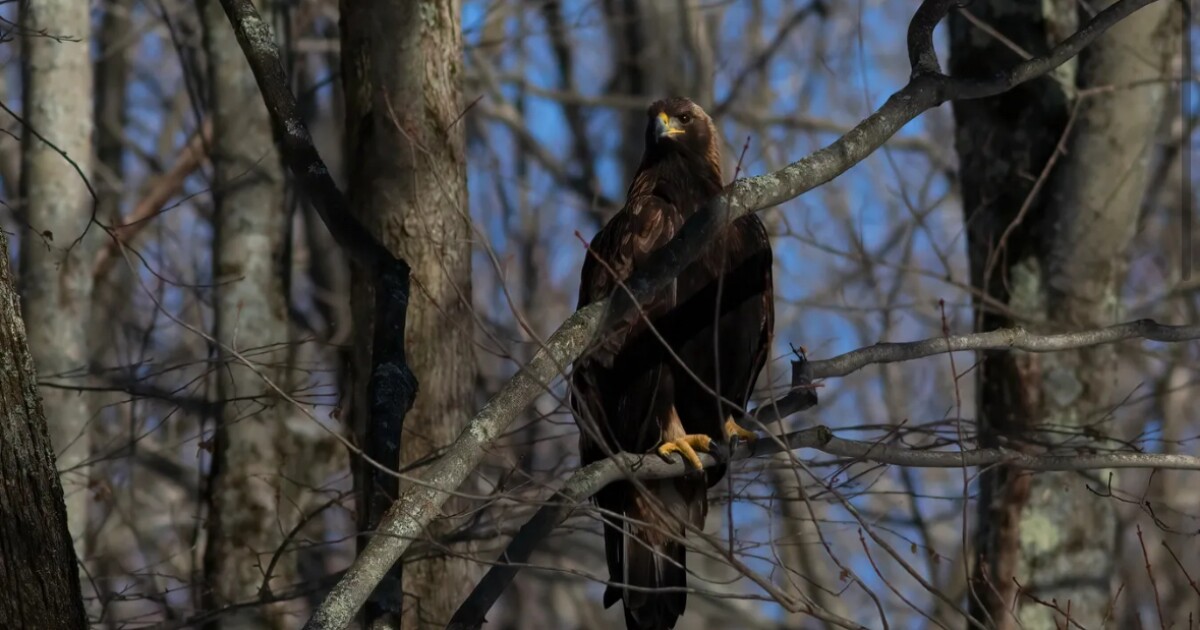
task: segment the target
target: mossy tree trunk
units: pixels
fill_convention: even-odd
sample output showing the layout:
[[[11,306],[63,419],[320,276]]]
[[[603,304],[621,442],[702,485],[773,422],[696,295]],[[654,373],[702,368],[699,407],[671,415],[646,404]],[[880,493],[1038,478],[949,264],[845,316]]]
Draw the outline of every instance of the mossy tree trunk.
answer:
[[[976,289],[976,329],[985,330],[1016,324],[1043,332],[1077,330],[1112,324],[1122,317],[1119,297],[1138,210],[1143,196],[1153,135],[1164,112],[1168,61],[1178,49],[1180,20],[1168,2],[1157,2],[1137,12],[1056,72],[991,99],[953,104],[972,281]],[[1054,602],[1082,627],[1099,627],[1111,604],[1118,538],[1117,507],[1084,487],[1104,488],[1109,472],[1031,474],[997,466],[982,473],[975,525],[975,561],[970,593],[971,615],[989,627],[1041,629],[1064,623],[1063,614],[1035,601]],[[1028,450],[1110,447],[1111,413],[1125,393],[1115,388],[1117,359],[1112,345],[1036,356],[1003,352],[985,353],[978,374],[976,408],[981,446],[1001,445]],[[1011,43],[1036,56],[1073,33],[1080,22],[1078,3],[1068,0],[1033,3],[1016,0],[991,0],[970,5],[974,15],[1006,37],[1008,44],[984,32],[958,13],[950,19],[952,73],[980,77],[1020,60]],[[1110,2],[1090,6],[1098,12]]]

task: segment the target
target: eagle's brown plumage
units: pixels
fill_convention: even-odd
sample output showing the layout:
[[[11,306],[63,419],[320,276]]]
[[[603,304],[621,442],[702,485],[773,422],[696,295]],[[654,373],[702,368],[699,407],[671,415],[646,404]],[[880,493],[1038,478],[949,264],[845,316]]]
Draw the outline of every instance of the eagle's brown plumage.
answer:
[[[728,227],[708,250],[643,307],[642,312],[596,344],[576,362],[572,377],[572,404],[581,427],[580,450],[584,465],[607,457],[612,451],[680,453],[691,462],[689,450],[709,450],[711,442],[724,443],[731,433],[753,436],[729,421],[744,411],[755,381],[766,360],[774,323],[772,254],[765,229],[756,215],[747,215]],[[717,130],[706,112],[686,98],[669,98],[650,105],[642,161],[629,187],[625,205],[592,240],[582,269],[579,308],[606,297],[658,248],[668,242],[690,216],[723,187]],[[622,599],[629,630],[672,629],[686,606],[684,523],[702,529],[707,511],[707,489],[724,476],[725,464],[678,479],[644,482],[648,497],[624,480],[610,485],[593,498],[606,514],[605,545],[611,584],[604,595],[605,608]]]

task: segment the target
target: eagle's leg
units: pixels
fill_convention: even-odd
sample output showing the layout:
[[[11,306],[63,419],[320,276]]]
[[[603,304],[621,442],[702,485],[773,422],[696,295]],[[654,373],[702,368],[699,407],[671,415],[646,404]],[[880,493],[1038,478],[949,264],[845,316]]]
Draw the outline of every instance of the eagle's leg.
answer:
[[[659,455],[669,458],[671,453],[678,452],[682,455],[684,459],[698,469],[703,469],[702,463],[695,451],[710,452],[712,445],[712,440],[708,435],[700,434],[690,434],[663,443],[657,450]]]
[[[757,435],[753,432],[742,427],[735,422],[732,416],[728,416],[724,426],[727,439],[731,440],[736,436],[748,442],[753,442],[758,439]]]

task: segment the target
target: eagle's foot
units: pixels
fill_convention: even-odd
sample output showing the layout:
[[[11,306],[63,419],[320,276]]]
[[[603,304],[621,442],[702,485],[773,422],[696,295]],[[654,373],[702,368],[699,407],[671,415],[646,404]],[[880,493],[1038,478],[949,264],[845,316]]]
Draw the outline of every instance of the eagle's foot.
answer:
[[[729,440],[732,440],[735,436],[752,444],[759,437],[753,432],[742,427],[735,422],[732,417],[728,417],[725,423],[725,432]]]
[[[708,435],[700,434],[684,435],[684,436],[674,440],[666,442],[656,449],[659,455],[669,459],[671,453],[679,452],[687,462],[698,469],[703,469],[703,465],[696,452],[698,450],[708,453],[712,448],[712,440]]]

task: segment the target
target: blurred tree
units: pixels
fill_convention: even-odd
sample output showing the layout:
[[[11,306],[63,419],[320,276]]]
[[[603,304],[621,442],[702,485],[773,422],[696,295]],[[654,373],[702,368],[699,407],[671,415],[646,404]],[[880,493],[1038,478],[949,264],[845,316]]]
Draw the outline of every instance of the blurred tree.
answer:
[[[20,252],[20,288],[26,321],[35,323],[28,328],[29,348],[37,369],[45,411],[66,497],[69,526],[79,559],[88,558],[84,542],[88,523],[89,493],[90,421],[95,410],[86,389],[89,370],[88,324],[90,320],[93,283],[92,263],[103,232],[90,223],[94,207],[89,184],[93,146],[93,70],[89,54],[91,29],[88,4],[67,0],[49,0],[21,4],[21,72],[25,111],[22,141],[21,191],[24,220]]]
[[[1047,332],[1087,329],[1112,324],[1126,316],[1119,297],[1129,264],[1129,249],[1145,188],[1154,134],[1165,111],[1167,87],[1162,79],[1178,49],[1180,21],[1172,3],[1158,2],[1134,14],[1056,71],[993,99],[954,102],[963,201],[978,331],[1016,325]],[[975,574],[970,585],[971,615],[991,627],[1055,628],[1064,612],[1040,602],[1070,603],[1070,619],[1084,627],[1099,627],[1111,609],[1118,531],[1116,504],[1087,491],[1111,486],[1107,472],[1030,474],[1001,466],[983,472],[975,524]],[[1118,358],[1112,345],[1047,355],[987,352],[978,371],[978,413],[981,446],[1008,446],[1029,451],[1109,448],[1116,438],[1110,413],[1127,394],[1116,386]],[[992,0],[951,15],[951,72],[959,76],[985,77],[1030,55],[1040,56],[1078,29],[1080,9],[1073,0],[1038,3]]]
[[[281,475],[291,437],[284,422],[284,403],[263,377],[277,384],[284,383],[288,326],[282,269],[286,222],[283,200],[283,171],[259,88],[219,1],[203,2],[204,40],[208,71],[209,111],[213,126],[214,205],[212,253],[217,351],[215,431],[213,435],[205,564],[211,606],[219,608],[253,600],[295,583],[295,553],[283,553],[275,564],[271,557],[284,542],[295,508]],[[221,625],[232,628],[260,627],[287,628],[295,624],[281,603],[240,609],[218,619]],[[268,565],[273,565],[267,592],[261,591]]]

